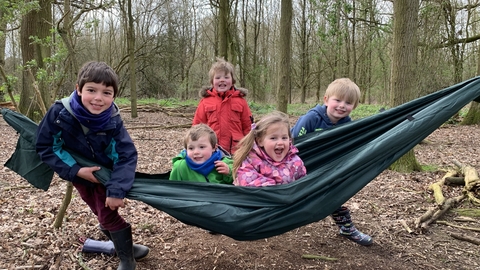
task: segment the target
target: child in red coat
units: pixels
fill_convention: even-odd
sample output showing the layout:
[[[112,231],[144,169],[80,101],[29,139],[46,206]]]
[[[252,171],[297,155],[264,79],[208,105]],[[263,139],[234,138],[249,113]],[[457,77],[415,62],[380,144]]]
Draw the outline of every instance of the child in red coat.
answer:
[[[211,127],[215,132],[218,138],[218,144],[224,149],[233,154],[239,141],[249,133],[253,119],[251,111],[245,98],[249,90],[242,88],[235,88],[235,83],[234,68],[232,64],[222,59],[218,59],[212,66],[209,72],[211,87],[200,90],[199,94],[201,99],[195,113],[192,125],[203,123]]]

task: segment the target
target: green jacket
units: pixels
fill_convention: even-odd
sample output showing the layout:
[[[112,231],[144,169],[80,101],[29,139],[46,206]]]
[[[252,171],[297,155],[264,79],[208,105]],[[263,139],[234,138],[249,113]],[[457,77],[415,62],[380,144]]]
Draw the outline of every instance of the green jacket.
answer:
[[[185,159],[185,153],[182,151],[180,154],[172,159],[173,164],[173,168],[170,174],[169,180],[183,181],[194,182],[206,182],[224,184],[233,184],[233,178],[231,173],[233,168],[233,160],[225,155],[222,159],[228,166],[231,172],[227,175],[221,174],[216,171],[216,169],[212,170],[206,177],[199,173],[189,168]]]

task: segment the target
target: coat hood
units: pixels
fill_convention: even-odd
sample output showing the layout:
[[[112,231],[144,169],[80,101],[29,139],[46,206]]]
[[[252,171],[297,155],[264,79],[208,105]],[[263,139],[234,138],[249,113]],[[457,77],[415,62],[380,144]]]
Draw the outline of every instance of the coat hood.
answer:
[[[199,95],[201,99],[202,98],[213,95],[213,94],[217,92],[211,87],[204,87],[199,91]],[[227,91],[227,92],[234,91],[238,91],[239,96],[244,97],[248,94],[248,89],[244,88],[239,88],[233,87],[233,91],[232,89]]]

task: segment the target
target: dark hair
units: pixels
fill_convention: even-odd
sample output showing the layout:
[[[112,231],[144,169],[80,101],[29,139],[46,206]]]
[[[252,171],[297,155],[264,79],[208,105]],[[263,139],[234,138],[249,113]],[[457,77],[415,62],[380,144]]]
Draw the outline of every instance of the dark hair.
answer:
[[[77,83],[79,89],[76,89],[81,93],[84,85],[89,82],[101,83],[107,86],[107,87],[112,86],[114,90],[114,97],[116,97],[118,93],[118,88],[119,80],[117,75],[115,71],[109,66],[104,62],[100,62],[92,61],[84,64],[80,70],[78,74]]]
[[[212,148],[215,148],[217,144],[217,137],[215,132],[208,125],[201,123],[191,127],[187,132],[184,138],[184,146],[186,150],[189,140],[193,141],[197,141],[201,136],[207,135],[211,144]]]

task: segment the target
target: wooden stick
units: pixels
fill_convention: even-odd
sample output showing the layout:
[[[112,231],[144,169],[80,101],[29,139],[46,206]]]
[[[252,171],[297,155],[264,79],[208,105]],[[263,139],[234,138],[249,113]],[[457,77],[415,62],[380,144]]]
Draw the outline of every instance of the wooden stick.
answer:
[[[480,245],[480,240],[469,236],[456,234],[454,233],[450,233],[450,236],[459,240],[465,241],[478,245]]]

